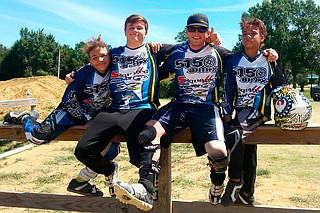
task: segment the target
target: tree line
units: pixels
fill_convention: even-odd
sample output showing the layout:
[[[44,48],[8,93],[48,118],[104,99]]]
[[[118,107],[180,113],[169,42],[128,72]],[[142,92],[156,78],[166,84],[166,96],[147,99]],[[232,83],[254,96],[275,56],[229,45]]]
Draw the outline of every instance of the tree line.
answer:
[[[264,48],[274,48],[279,54],[279,58],[278,62],[287,79],[292,83],[295,88],[297,84],[303,88],[304,84],[311,83],[320,84],[319,74],[320,76],[320,7],[316,5],[313,0],[300,1],[294,0],[264,0],[261,4],[257,4],[249,9],[248,12],[243,13],[241,17],[253,17],[261,19],[266,25],[268,33]],[[236,52],[243,50],[243,46],[241,42],[241,34],[239,34],[239,39],[236,45],[231,51]],[[175,39],[180,42],[186,40],[185,31],[186,30],[179,32]],[[318,75],[318,79],[307,79],[311,75]]]
[[[303,85],[307,83],[307,77],[311,75],[320,75],[320,7],[312,0],[265,0],[261,3],[249,8],[242,16],[256,17],[262,20],[267,25],[268,35],[265,44],[265,48],[273,47],[280,55],[278,62],[286,77],[295,88],[296,84]],[[58,68],[58,59],[60,51],[60,77],[63,78],[66,74],[72,70],[76,70],[88,61],[87,57],[82,50],[84,44],[83,40],[75,45],[75,49],[67,45],[62,45],[55,41],[55,37],[51,34],[46,34],[40,29],[36,31],[25,28],[20,29],[20,39],[15,42],[12,47],[8,48],[0,44],[0,80],[5,80],[13,78],[34,76],[41,75],[53,75],[57,76]],[[185,29],[177,34],[175,41],[180,42],[186,40]],[[239,39],[232,51],[240,51],[244,48],[241,43],[241,35]],[[319,78],[313,79],[313,83],[319,84]]]
[[[55,37],[51,34],[46,34],[40,29],[36,31],[25,28],[20,29],[20,39],[15,42],[9,49],[0,44],[0,80],[7,80],[13,78],[47,75],[53,75],[57,76],[59,51],[60,53],[60,66],[61,76],[63,77],[72,70],[76,70],[85,63],[89,63],[87,57],[81,49],[85,42],[81,42],[75,45],[75,49],[67,45],[61,45],[55,41]]]

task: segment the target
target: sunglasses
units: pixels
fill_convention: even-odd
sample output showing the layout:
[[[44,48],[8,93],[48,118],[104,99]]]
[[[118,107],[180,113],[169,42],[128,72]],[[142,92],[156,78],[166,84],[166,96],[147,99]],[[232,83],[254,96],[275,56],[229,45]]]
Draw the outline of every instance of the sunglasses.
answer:
[[[200,33],[204,33],[208,31],[208,28],[204,27],[198,27],[200,28],[192,27],[187,27],[187,30],[190,32],[194,32],[198,31]]]

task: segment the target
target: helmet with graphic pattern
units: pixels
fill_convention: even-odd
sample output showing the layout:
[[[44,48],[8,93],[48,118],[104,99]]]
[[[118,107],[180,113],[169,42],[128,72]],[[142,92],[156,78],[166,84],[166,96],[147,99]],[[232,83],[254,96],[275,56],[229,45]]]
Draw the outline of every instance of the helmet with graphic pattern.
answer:
[[[311,117],[312,107],[308,99],[299,91],[295,89],[291,88],[287,86],[281,86],[274,90],[272,94],[273,101],[274,107],[274,116],[275,124],[280,128],[284,130],[302,130],[307,127],[309,121]]]

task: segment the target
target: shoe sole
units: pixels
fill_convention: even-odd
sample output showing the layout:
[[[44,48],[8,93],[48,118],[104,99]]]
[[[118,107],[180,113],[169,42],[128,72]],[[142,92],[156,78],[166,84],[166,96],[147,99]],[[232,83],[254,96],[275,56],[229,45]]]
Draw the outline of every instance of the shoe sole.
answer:
[[[69,188],[67,188],[67,191],[78,194],[86,196],[97,197],[103,197],[103,194],[99,195],[96,193],[97,194],[86,193],[79,191]]]
[[[121,202],[126,204],[130,204],[135,206],[139,209],[144,211],[148,211],[152,209],[153,207],[153,206],[145,202],[138,199],[133,195],[120,186],[116,184],[115,183],[114,188],[116,196],[117,199]]]

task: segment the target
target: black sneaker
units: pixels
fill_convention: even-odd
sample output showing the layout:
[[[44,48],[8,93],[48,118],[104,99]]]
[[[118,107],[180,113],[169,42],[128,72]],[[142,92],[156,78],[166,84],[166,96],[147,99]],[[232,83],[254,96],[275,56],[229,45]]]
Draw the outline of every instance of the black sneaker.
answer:
[[[91,185],[88,181],[86,182],[79,182],[75,180],[77,179],[72,179],[69,184],[67,188],[68,191],[87,196],[103,196],[103,192],[94,185]]]
[[[240,192],[241,188],[243,185],[243,180],[237,183],[238,182],[233,182],[229,180],[226,187],[225,191],[222,197],[221,198],[221,204],[224,206],[228,206],[235,203],[236,202]]]
[[[254,201],[254,197],[253,195],[249,195],[248,197],[244,195],[242,191],[239,193],[238,201],[239,199],[240,203],[244,204],[245,205],[253,205]]]

